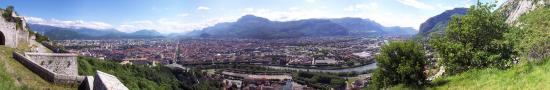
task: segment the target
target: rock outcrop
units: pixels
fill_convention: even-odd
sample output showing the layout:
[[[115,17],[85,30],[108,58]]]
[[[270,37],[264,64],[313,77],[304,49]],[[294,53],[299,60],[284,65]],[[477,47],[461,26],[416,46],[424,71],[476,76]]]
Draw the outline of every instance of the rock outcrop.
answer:
[[[537,8],[538,7],[543,7],[550,4],[550,0],[508,0],[499,8],[507,18],[506,21],[506,23],[515,23],[519,18],[522,15]]]

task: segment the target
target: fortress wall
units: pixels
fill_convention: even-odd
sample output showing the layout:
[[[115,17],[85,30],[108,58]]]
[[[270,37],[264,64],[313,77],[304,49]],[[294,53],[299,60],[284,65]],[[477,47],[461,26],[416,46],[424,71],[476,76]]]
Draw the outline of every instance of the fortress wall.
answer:
[[[27,56],[36,63],[43,67],[44,67],[49,70],[55,72],[53,73],[68,75],[78,75],[78,71],[77,56],[76,54],[62,53],[25,53],[26,57]]]
[[[34,60],[30,59],[31,58],[25,56],[22,54],[15,52],[13,52],[14,59],[17,60],[29,69],[47,81],[59,84],[72,84],[70,85],[76,84],[80,84],[85,78],[85,76],[78,76],[78,74],[71,75],[61,74],[56,73],[42,66],[38,63],[34,62]]]
[[[67,51],[54,46],[49,43],[43,42],[38,42],[40,43],[47,48],[51,50],[55,53],[70,53]]]
[[[24,27],[23,30],[17,28],[15,22],[9,22],[4,19],[5,18],[0,16],[0,32],[2,32],[4,34],[5,38],[5,42],[6,46],[13,48],[16,48],[20,41],[21,42],[29,42],[30,40],[29,36],[29,31],[25,28],[26,26],[26,22],[24,18],[24,17],[17,16],[15,13],[12,13],[14,17],[18,17],[22,19],[23,27]],[[0,12],[0,13],[4,13],[2,12]]]
[[[54,83],[68,84],[72,84],[77,85],[81,83],[86,77],[86,76],[71,75],[55,74],[54,81]]]
[[[13,52],[13,56],[15,60],[17,60],[29,69],[44,79],[48,81],[53,82],[55,77],[55,74],[52,72],[46,69],[35,63],[31,60],[23,55],[16,52]]]
[[[16,28],[16,27],[15,23],[11,22],[6,22],[4,18],[0,16],[0,32],[2,32],[4,36],[5,40],[5,45],[8,47],[14,48],[17,47],[17,37],[16,35],[18,34],[15,28]]]
[[[94,77],[92,76],[86,76],[86,77],[83,82],[82,82],[78,88],[78,90],[95,90],[93,89],[94,85]]]
[[[29,43],[29,36],[30,36],[28,31],[26,30],[16,30],[17,32],[17,36],[16,34],[17,38],[17,41],[15,42],[25,42]],[[24,23],[23,25],[25,25]]]
[[[111,75],[100,71],[96,71],[96,75],[94,76],[93,89],[96,90],[128,90],[128,89],[122,82],[118,80],[116,76]]]

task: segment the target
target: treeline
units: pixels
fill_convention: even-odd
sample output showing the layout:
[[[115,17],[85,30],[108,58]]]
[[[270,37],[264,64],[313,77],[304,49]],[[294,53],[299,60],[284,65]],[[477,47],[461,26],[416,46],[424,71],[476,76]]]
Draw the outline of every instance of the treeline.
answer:
[[[298,83],[308,85],[306,86],[312,87],[318,89],[327,90],[333,88],[337,90],[345,89],[346,83],[345,84],[346,79],[342,78],[335,74],[326,73],[322,73],[304,72],[296,72],[298,73],[294,73],[293,76],[294,81]]]
[[[387,45],[383,46],[380,54],[375,57],[379,68],[374,71],[371,82],[368,87],[371,89],[380,89],[389,88],[398,84],[402,84],[408,87],[421,88],[433,84],[426,80],[427,75],[425,73],[427,60],[424,48],[428,47],[434,50],[435,55],[438,59],[438,66],[444,67],[446,72],[443,75],[455,75],[468,70],[477,69],[490,68],[507,69],[519,63],[537,63],[550,57],[550,7],[541,7],[520,17],[519,21],[511,24],[506,23],[506,18],[501,10],[495,10],[496,5],[488,3],[479,3],[470,7],[466,15],[460,16],[453,16],[446,27],[444,33],[438,34],[433,34],[426,47],[412,40],[406,41],[393,41]]]

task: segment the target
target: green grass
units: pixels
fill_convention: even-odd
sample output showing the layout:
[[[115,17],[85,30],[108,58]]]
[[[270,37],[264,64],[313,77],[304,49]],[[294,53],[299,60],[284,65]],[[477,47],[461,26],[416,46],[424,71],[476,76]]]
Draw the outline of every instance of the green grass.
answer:
[[[487,89],[491,90],[514,89],[514,90],[521,89],[530,89],[528,90],[534,89],[538,90],[550,88],[550,62],[546,61],[548,62],[543,62],[538,64],[532,63],[528,63],[521,65],[516,66],[512,68],[506,70],[494,69],[493,68],[485,69],[472,70],[453,76],[445,77],[434,81],[434,83],[444,83],[441,86],[433,87],[435,89],[474,89],[487,90]]]
[[[542,90],[550,88],[550,60],[545,62],[537,63],[527,63],[521,64],[505,70],[492,68],[482,69],[477,69],[471,70],[455,75],[451,76],[447,76],[437,79],[432,82],[433,86],[425,86],[424,89],[435,90],[526,90]],[[402,85],[398,85],[389,89],[397,90],[406,90],[411,88]]]
[[[14,79],[8,74],[6,69],[5,68],[5,60],[8,60],[8,57],[5,56],[6,51],[4,47],[2,46],[1,46],[0,51],[1,55],[0,56],[0,82],[1,80],[0,85],[0,89],[10,90],[14,89],[18,89],[17,88],[15,85]]]
[[[13,59],[12,52],[17,50],[3,46],[0,46],[0,90],[24,90],[28,89],[33,90],[75,90],[77,86],[70,86],[55,84],[49,82],[43,79],[33,72],[17,61]]]

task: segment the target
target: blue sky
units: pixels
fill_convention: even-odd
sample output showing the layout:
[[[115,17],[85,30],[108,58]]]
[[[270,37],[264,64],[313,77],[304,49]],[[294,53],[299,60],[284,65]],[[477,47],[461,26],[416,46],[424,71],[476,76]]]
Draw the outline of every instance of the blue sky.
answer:
[[[143,29],[152,29],[164,33],[175,33],[186,32],[196,30],[222,22],[231,22],[246,14],[251,14],[277,21],[286,21],[313,18],[329,18],[352,17],[368,18],[386,26],[397,26],[418,28],[420,24],[430,17],[434,16],[444,11],[457,7],[466,7],[476,3],[476,0],[0,0],[0,6],[5,7],[8,5],[13,5],[18,13],[26,18],[29,23],[42,24],[63,27],[76,28],[115,29],[126,32],[131,32]],[[495,0],[481,0],[481,2],[495,2]],[[499,4],[505,1],[500,0]]]

